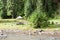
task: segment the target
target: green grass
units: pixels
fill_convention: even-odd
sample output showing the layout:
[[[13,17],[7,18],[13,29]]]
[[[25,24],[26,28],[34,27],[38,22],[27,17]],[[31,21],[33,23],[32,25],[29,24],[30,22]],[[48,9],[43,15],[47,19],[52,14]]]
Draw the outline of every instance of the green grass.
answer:
[[[0,23],[7,22],[17,22],[19,20],[13,19],[0,19]]]
[[[18,21],[22,22],[23,20],[11,19],[0,19],[0,29],[16,29],[27,30],[32,30],[35,29],[29,26],[31,25],[16,25],[16,22],[20,22]]]
[[[34,28],[29,25],[16,25],[15,22],[18,21],[24,21],[22,20],[10,19],[0,19],[0,29],[15,29],[28,30],[35,30],[35,28]],[[44,28],[40,28],[38,29],[49,30],[53,30],[51,31],[56,30],[60,30],[60,27],[56,27],[55,25],[50,25],[50,27]]]
[[[0,29],[27,29],[25,30],[34,29],[31,27],[28,26],[30,25],[16,25],[12,23],[0,23]]]

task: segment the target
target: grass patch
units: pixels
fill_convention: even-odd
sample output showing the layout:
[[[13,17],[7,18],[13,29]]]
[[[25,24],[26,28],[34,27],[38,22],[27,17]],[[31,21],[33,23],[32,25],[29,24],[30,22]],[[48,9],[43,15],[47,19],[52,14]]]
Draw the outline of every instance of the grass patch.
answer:
[[[16,29],[27,30],[32,30],[35,29],[29,26],[31,25],[16,25],[16,22],[24,21],[23,20],[11,19],[0,19],[0,29]]]
[[[35,30],[35,28],[34,28],[29,25],[17,25],[13,22],[19,21],[23,21],[22,20],[10,19],[0,19],[0,29],[15,29],[28,30]],[[60,30],[60,27],[58,27],[55,25],[50,25],[50,26],[46,28],[47,27],[43,28],[37,28],[39,29],[48,30],[52,30],[52,31],[56,30]]]
[[[9,22],[17,22],[19,20],[13,19],[0,19],[0,23]]]

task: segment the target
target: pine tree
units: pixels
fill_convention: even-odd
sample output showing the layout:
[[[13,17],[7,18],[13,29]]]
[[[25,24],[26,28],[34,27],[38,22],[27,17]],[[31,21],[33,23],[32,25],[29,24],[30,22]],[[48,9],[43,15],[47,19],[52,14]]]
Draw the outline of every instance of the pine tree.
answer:
[[[6,6],[7,4],[7,0],[1,0],[2,4],[2,15],[1,13],[2,18],[8,18],[6,17],[7,15],[7,10]]]

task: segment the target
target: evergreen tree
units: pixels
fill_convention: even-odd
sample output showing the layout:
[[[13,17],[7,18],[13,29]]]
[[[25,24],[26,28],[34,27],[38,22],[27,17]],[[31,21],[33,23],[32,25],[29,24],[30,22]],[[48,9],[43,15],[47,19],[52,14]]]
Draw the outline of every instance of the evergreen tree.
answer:
[[[6,17],[7,15],[7,10],[6,6],[7,4],[7,0],[1,0],[2,4],[2,16],[1,14],[2,18],[8,18]]]
[[[30,0],[25,0],[24,11],[25,17],[26,19],[29,15],[30,14],[31,2]]]
[[[2,9],[2,4],[1,0],[0,1],[0,17],[1,19]]]
[[[43,6],[45,10],[46,14],[47,12],[47,17],[52,18],[54,18],[54,15],[58,8],[58,4],[53,1],[55,0],[43,0]]]

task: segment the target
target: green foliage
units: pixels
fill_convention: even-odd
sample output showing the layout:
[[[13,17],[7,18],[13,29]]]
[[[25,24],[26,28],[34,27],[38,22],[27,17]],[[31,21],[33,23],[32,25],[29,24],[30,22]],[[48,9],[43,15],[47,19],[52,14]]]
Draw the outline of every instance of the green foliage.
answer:
[[[32,24],[35,28],[39,28],[46,27],[48,26],[48,19],[45,12],[42,10],[44,10],[42,6],[43,6],[42,0],[37,0],[36,5],[37,6],[35,10],[28,19],[31,23],[31,26]]]
[[[57,9],[57,3],[56,3],[52,0],[0,0],[0,14],[2,18],[17,18],[15,17],[20,16],[24,17],[24,18],[29,20],[33,26],[38,28],[39,27],[47,27],[49,23],[48,22],[48,18],[53,18],[55,13]]]
[[[2,9],[2,15],[1,13],[2,18],[7,18],[7,11],[6,7],[7,3],[7,0],[1,0],[2,2],[2,6],[3,4],[1,11]]]
[[[56,11],[57,13],[58,5],[55,1],[54,3],[54,0],[44,0],[42,1],[43,3],[43,9],[45,9],[46,14],[47,12],[47,17],[54,18],[55,16],[54,15]]]
[[[23,16],[24,16],[24,0],[18,0],[16,1],[17,5],[17,16],[20,16],[18,15]]]
[[[24,9],[25,18],[27,18],[30,13],[30,6],[31,8],[30,0],[25,0]]]
[[[1,19],[2,9],[1,11],[2,8],[2,4],[0,0],[0,17]]]

